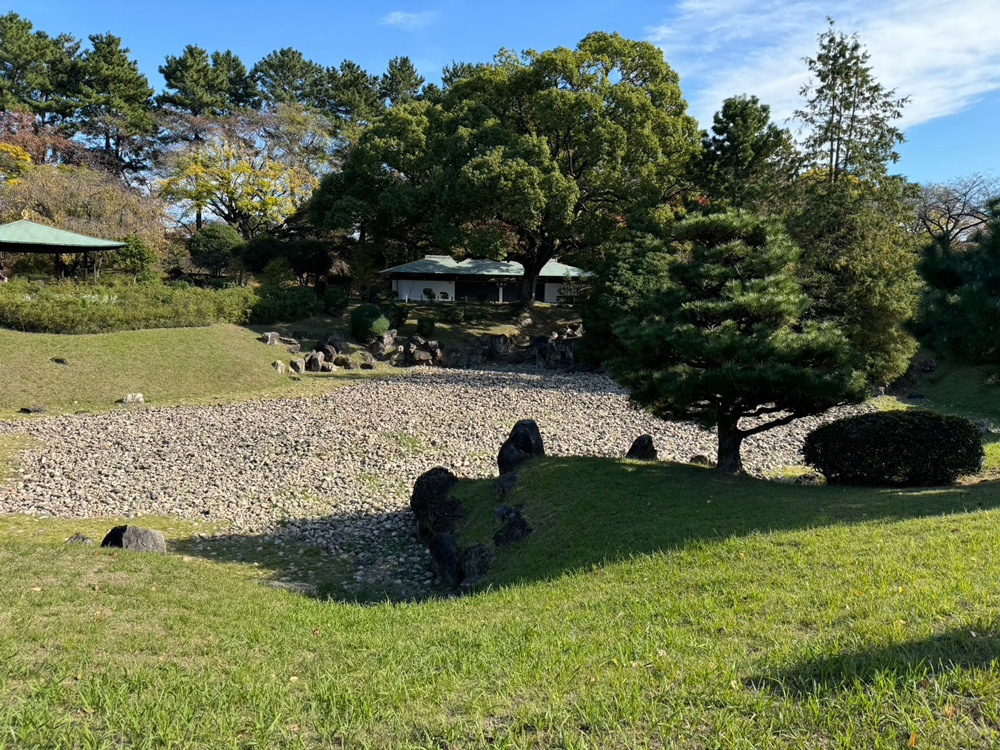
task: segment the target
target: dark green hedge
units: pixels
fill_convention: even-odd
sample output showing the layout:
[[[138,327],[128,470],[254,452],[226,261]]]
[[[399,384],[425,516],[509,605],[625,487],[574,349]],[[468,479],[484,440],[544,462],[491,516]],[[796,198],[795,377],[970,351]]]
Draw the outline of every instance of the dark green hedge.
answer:
[[[803,449],[804,461],[822,473],[830,484],[880,486],[935,486],[953,483],[958,477],[980,472],[984,455],[978,427],[964,418],[921,410],[904,411],[900,410],[870,413],[847,418],[819,427],[807,436]]]
[[[313,291],[302,288],[268,290],[234,287],[216,290],[194,287],[185,283],[167,284],[156,283],[80,284],[69,282],[45,284],[16,280],[0,286],[0,327],[23,331],[68,334],[102,333],[123,330],[205,326],[222,322],[241,324],[251,322],[263,324],[300,319],[311,314],[315,302]]]
[[[350,321],[352,334],[355,339],[362,343],[367,343],[386,333],[389,329],[390,322],[378,305],[366,303],[359,306],[352,312]]]

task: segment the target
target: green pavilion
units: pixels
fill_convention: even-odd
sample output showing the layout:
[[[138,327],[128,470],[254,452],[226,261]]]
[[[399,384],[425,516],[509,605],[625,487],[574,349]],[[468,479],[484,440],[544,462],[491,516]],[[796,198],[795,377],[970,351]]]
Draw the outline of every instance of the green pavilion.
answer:
[[[96,261],[99,253],[121,249],[125,243],[101,239],[44,225],[25,219],[0,225],[0,253],[23,254],[51,254],[55,259],[55,272],[57,276],[64,277],[68,268],[63,256],[68,255],[80,256],[82,268],[96,276],[98,265]]]

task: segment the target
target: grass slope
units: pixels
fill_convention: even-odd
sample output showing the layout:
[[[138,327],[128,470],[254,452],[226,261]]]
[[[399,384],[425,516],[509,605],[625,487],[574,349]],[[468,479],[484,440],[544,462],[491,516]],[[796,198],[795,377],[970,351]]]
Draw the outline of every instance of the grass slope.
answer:
[[[367,606],[326,601],[260,586],[260,577],[282,576],[304,566],[309,549],[266,561],[223,562],[220,552],[193,536],[200,528],[162,519],[179,551],[164,557],[63,546],[60,541],[78,528],[97,534],[112,524],[7,517],[0,525],[0,747],[246,747],[629,747],[906,747],[913,735],[917,747],[992,747],[1000,740],[997,608],[1000,486],[989,484],[922,492],[805,487],[723,478],[693,467],[596,459],[550,458],[526,467],[515,495],[536,531],[521,544],[498,550],[490,587],[465,598]],[[470,510],[463,532],[465,542],[490,539],[494,501],[490,482],[463,482],[457,489]]]
[[[292,395],[310,390],[286,376],[280,376],[270,365],[275,359],[290,359],[283,348],[261,346],[255,332],[238,326],[220,325],[206,328],[182,328],[81,335],[35,334],[0,329],[0,369],[5,375],[4,387],[0,391],[0,418],[9,416],[23,407],[39,404],[52,413],[107,409],[128,392],[142,392],[147,401],[158,405],[285,393]],[[54,358],[66,359],[67,365],[53,363]]]

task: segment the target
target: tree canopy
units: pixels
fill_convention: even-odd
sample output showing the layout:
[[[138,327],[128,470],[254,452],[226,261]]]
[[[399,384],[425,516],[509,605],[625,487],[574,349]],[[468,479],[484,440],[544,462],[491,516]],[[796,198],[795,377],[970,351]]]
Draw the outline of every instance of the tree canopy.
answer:
[[[694,420],[719,432],[718,470],[729,474],[742,472],[741,445],[745,438],[839,404],[861,400],[866,392],[863,374],[852,365],[851,344],[837,324],[809,318],[810,301],[798,279],[799,251],[778,222],[746,213],[730,212],[687,218],[674,226],[667,241],[646,236],[620,249],[619,258],[596,288],[584,329],[592,336],[588,321],[596,315],[610,317],[611,336],[595,343],[614,378],[628,388],[633,401],[662,418]]]
[[[313,220],[322,227],[353,232],[374,250],[411,256],[432,246],[459,255],[517,260],[525,266],[523,298],[532,299],[538,271],[553,257],[594,257],[618,230],[656,220],[669,222],[681,208],[686,165],[698,147],[697,130],[681,95],[677,76],[654,45],[600,32],[589,35],[574,49],[560,48],[543,52],[500,53],[493,63],[466,67],[446,80],[445,87],[426,99],[394,108],[364,132],[339,171],[325,179],[311,205]]]

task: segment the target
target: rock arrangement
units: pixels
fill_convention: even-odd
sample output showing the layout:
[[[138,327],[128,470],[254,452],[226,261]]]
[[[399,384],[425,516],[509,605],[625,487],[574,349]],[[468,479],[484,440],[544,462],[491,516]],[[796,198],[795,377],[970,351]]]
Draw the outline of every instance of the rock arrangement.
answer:
[[[121,548],[132,551],[166,553],[166,545],[164,535],[158,531],[131,525],[121,525],[111,529],[101,543],[101,547],[108,547]]]
[[[450,492],[459,479],[446,467],[436,467],[421,475],[415,483],[409,506],[417,521],[417,537],[427,540],[429,552],[439,578],[448,586],[470,590],[487,573],[494,556],[492,550],[480,543],[466,549],[459,548],[453,534],[455,525],[465,514],[465,510]],[[495,485],[498,500],[502,501],[512,493],[517,485],[519,476],[515,469],[529,459],[546,455],[538,424],[533,420],[520,420],[514,426],[500,450],[498,460],[500,476]],[[512,506],[501,502],[493,512],[498,528],[493,537],[494,546],[501,547],[516,543],[530,534],[532,530],[523,514],[523,505]],[[503,458],[515,450],[518,457],[514,466],[507,465]]]
[[[414,539],[414,517],[408,506],[414,481],[430,466],[442,465],[461,478],[497,477],[497,447],[509,438],[509,427],[525,414],[534,414],[545,429],[545,453],[550,455],[620,457],[636,435],[651,434],[661,459],[684,462],[694,455],[715,456],[715,436],[693,424],[664,421],[630,407],[625,392],[605,376],[583,372],[462,371],[438,368],[415,368],[398,377],[359,381],[336,388],[327,395],[292,399],[264,399],[214,405],[122,409],[100,413],[0,421],[0,434],[23,434],[37,439],[19,457],[20,475],[0,487],[0,512],[76,518],[170,515],[213,523],[222,535],[253,536],[263,549],[280,550],[287,544],[320,549],[319,565],[335,561],[353,567],[353,587],[382,587],[393,595],[412,596],[427,590],[434,576],[427,547]],[[761,476],[800,462],[799,449],[806,434],[821,423],[871,409],[861,406],[840,409],[747,438],[743,458],[748,471]],[[511,493],[498,490],[498,503],[512,504]],[[307,568],[298,580],[309,581]]]
[[[637,437],[626,453],[626,458],[635,460],[654,461],[658,459],[658,456],[652,436],[648,434]]]

